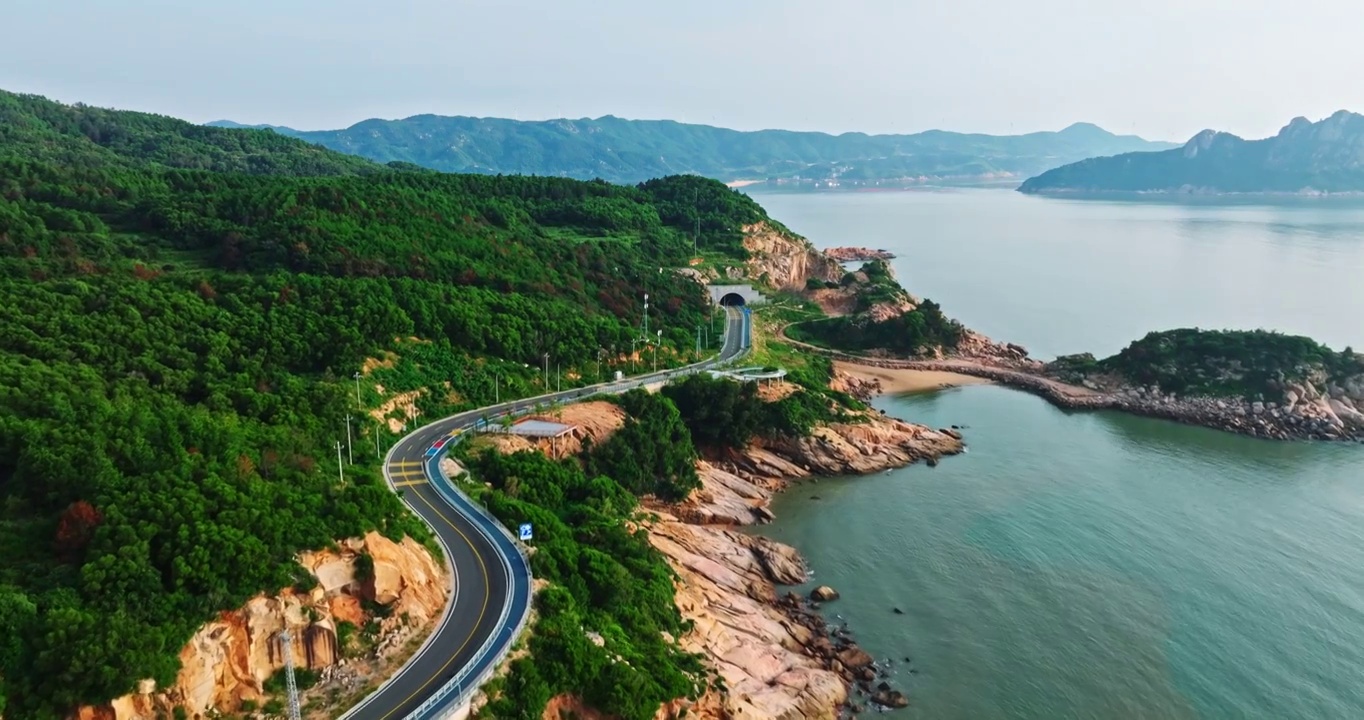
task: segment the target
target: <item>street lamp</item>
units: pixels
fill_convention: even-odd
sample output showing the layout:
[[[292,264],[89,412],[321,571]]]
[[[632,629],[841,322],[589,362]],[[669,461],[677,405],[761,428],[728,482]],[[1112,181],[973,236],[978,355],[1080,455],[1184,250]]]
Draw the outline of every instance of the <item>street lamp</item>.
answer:
[[[597,382],[600,383],[602,382],[601,366],[601,362],[603,357],[605,353],[605,349],[599,347],[597,355]]]
[[[647,326],[648,300],[649,296],[647,292],[644,295],[643,327],[642,331],[642,335],[647,341]]]
[[[661,343],[661,330],[657,330],[657,341],[654,345],[653,360],[653,370],[656,374],[657,370],[657,353],[658,347]]]
[[[632,374],[636,372],[636,347],[639,339],[631,338],[631,370]]]
[[[544,386],[547,391],[549,387],[548,378],[548,361],[549,353],[543,353],[543,368]]]

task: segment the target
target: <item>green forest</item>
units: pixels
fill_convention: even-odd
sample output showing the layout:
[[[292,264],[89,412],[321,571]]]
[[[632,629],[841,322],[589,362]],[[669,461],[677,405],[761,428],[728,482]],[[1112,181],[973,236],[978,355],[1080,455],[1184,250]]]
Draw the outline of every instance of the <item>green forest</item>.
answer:
[[[1349,348],[1337,352],[1309,338],[1263,330],[1240,331],[1185,328],[1150,333],[1130,344],[1116,355],[1099,360],[1088,354],[1061,357],[1048,366],[1048,371],[1062,378],[1077,379],[1096,373],[1112,373],[1131,383],[1142,386],[1157,386],[1166,393],[1277,400],[1282,397],[1284,383],[1302,381],[1315,373],[1337,381],[1364,373],[1364,357]]]
[[[816,345],[850,351],[885,350],[904,355],[914,355],[937,348],[950,349],[956,348],[964,332],[963,326],[945,315],[938,304],[928,299],[924,299],[912,310],[878,322],[862,311],[857,314],[807,321],[789,326],[786,332],[791,338]]]
[[[665,178],[634,187],[551,178],[450,175],[377,165],[264,131],[205,128],[163,117],[66,105],[0,92],[0,541],[6,550],[0,573],[0,701],[7,716],[45,719],[125,693],[143,676],[168,685],[177,670],[176,653],[198,625],[256,593],[306,581],[292,556],[371,529],[425,539],[425,530],[384,486],[372,460],[346,469],[344,482],[337,480],[334,443],[345,438],[346,416],[380,401],[370,380],[357,389],[352,377],[366,358],[392,353],[400,361],[376,373],[391,392],[450,384],[431,405],[470,407],[542,391],[541,362],[561,369],[565,386],[593,380],[603,353],[620,355],[638,333],[643,291],[651,294],[649,327],[664,329],[662,362],[683,362],[711,311],[698,286],[669,269],[686,263],[699,215],[702,243],[732,248],[743,224],[766,217],[758,205],[718,183],[691,177]],[[641,491],[664,475],[641,475],[627,481]],[[375,441],[373,425],[361,428],[360,448]],[[670,692],[683,684],[677,677],[659,677]]]

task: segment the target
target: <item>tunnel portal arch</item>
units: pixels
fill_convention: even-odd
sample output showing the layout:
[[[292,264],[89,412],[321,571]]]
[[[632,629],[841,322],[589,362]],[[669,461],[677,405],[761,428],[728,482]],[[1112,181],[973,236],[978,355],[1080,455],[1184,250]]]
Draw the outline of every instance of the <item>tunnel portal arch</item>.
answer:
[[[708,287],[711,300],[718,305],[729,307],[741,307],[763,303],[764,297],[749,284],[731,284],[729,285],[712,285]]]

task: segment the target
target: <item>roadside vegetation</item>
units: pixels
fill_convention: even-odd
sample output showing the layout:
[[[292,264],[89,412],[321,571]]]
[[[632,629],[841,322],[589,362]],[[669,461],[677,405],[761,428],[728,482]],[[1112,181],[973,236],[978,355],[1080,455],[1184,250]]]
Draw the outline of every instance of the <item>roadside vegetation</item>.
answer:
[[[550,698],[567,693],[578,696],[590,707],[626,720],[649,720],[662,704],[678,698],[697,698],[707,682],[699,657],[683,652],[673,640],[689,630],[674,604],[674,573],[649,542],[638,515],[636,493],[656,492],[674,498],[698,485],[694,467],[696,451],[676,407],[666,398],[636,389],[618,399],[629,415],[625,426],[598,447],[585,449],[582,459],[550,460],[538,452],[524,451],[510,455],[460,448],[474,482],[468,491],[508,526],[530,521],[535,527],[533,574],[551,584],[535,596],[537,619],[530,632],[529,654],[511,662],[508,673],[485,687],[492,699],[482,717],[533,720],[541,717]]]

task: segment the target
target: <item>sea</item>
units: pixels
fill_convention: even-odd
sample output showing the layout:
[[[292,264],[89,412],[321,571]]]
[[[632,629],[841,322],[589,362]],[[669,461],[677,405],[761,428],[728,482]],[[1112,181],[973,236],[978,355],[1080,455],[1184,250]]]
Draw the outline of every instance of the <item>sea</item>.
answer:
[[[1028,394],[995,385],[880,397],[875,404],[891,414],[935,427],[962,426],[969,451],[931,468],[921,465],[865,477],[824,479],[798,485],[774,501],[777,521],[761,532],[801,549],[818,583],[833,585],[843,596],[825,610],[893,669],[892,682],[912,703],[893,716],[939,720],[1046,719],[1364,719],[1364,444],[1274,443],[1113,412],[1066,412]],[[1092,201],[1025,196],[1008,189],[926,189],[899,192],[751,193],[772,216],[821,247],[855,245],[890,250],[898,278],[913,294],[938,301],[948,314],[996,339],[1019,343],[1040,359],[1089,350],[1102,358],[1151,330],[1180,327],[1269,329],[1310,336],[1336,348],[1364,348],[1364,204],[1358,200],[1179,198]]]

